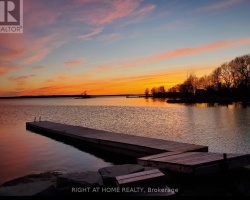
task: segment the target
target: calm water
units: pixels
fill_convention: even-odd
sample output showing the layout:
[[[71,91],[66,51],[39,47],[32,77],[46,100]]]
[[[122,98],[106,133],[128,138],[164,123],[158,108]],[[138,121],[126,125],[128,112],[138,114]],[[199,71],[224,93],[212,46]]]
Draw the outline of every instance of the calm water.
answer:
[[[95,156],[80,150],[76,148],[37,134],[30,132],[25,129],[25,121],[34,121],[34,117],[42,116],[42,120],[48,120],[75,125],[77,125],[120,133],[124,133],[168,140],[178,141],[209,146],[210,152],[243,153],[250,153],[250,108],[242,108],[237,106],[221,107],[215,106],[211,107],[201,104],[198,106],[191,106],[172,104],[168,104],[164,101],[158,101],[119,97],[114,97],[110,98],[76,99],[69,98],[51,99],[38,99],[0,100],[0,184],[6,181],[14,178],[32,173],[56,170],[71,172],[76,171],[96,170],[102,167],[112,165],[112,161],[104,156]]]

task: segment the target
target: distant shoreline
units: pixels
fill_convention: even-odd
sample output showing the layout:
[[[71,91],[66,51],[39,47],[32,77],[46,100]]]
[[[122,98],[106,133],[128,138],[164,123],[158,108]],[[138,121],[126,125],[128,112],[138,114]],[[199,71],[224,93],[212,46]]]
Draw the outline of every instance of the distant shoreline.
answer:
[[[22,96],[6,97],[0,97],[0,99],[27,99],[32,98],[30,99],[35,98],[58,98],[73,97],[71,98],[78,97],[82,97],[82,95],[38,95],[36,96]],[[91,95],[90,94],[91,98],[102,97],[118,97],[125,96],[123,97],[130,96],[135,96],[138,94],[117,94],[115,95]],[[140,93],[139,95],[141,95]]]

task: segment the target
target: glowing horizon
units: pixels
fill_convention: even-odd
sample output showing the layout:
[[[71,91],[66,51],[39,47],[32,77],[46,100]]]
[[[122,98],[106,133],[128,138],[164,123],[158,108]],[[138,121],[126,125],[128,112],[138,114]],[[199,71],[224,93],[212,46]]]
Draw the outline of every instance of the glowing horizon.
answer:
[[[206,1],[160,0],[155,1],[141,0],[58,0],[50,1],[24,0],[24,34],[0,34],[0,96],[47,95],[81,94],[85,90],[91,95],[124,94],[139,94],[144,92],[145,88],[157,87],[163,85],[167,89],[184,81],[188,73],[193,72],[199,77],[210,73],[218,66],[239,56],[250,53],[250,29],[248,25],[250,2],[246,0],[210,0]]]

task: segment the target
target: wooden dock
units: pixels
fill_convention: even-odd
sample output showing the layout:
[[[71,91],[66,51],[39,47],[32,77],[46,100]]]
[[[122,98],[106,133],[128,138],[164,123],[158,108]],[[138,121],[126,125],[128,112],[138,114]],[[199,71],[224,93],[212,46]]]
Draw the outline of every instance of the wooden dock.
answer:
[[[244,166],[250,164],[250,155],[232,154],[211,153],[205,152],[168,152],[160,154],[137,159],[138,163],[144,166],[148,166],[155,167],[162,169],[167,169],[173,171],[182,173],[198,175],[214,173],[226,170],[228,170]]]
[[[54,138],[62,139],[68,143],[76,144],[81,144],[90,146],[119,154],[137,158],[138,164],[145,166],[156,167],[160,169],[165,169],[177,172],[189,174],[199,175],[213,173],[225,170],[236,168],[250,164],[250,159],[249,155],[212,153],[207,153],[209,147],[192,144],[183,143],[143,137],[119,133],[116,133],[88,128],[57,123],[45,121],[41,122],[26,122],[26,129]]]
[[[26,122],[26,129],[51,137],[60,139],[65,139],[69,142],[83,143],[97,148],[106,150],[112,152],[137,158],[167,152],[208,152],[208,146],[203,146],[191,144],[169,141],[158,139],[142,137],[131,135],[98,130],[83,127],[67,125],[53,122],[44,121],[42,122]]]

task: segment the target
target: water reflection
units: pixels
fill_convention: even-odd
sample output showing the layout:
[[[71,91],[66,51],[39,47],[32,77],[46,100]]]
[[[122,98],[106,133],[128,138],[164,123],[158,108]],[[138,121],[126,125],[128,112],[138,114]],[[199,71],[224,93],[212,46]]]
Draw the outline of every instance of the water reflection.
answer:
[[[47,171],[55,169],[64,169],[68,171],[74,171],[95,170],[101,167],[110,165],[118,158],[112,158],[107,153],[106,155],[102,152],[94,152],[88,149],[75,146],[73,147],[54,140],[25,130],[25,121],[33,121],[34,117],[42,116],[43,120],[51,121],[115,132],[162,139],[196,144],[209,146],[210,152],[241,153],[250,153],[250,113],[249,104],[246,106],[239,103],[230,105],[209,104],[195,104],[191,105],[179,104],[170,104],[166,103],[166,99],[111,97],[107,98],[79,99],[68,98],[52,99],[38,99],[0,100],[0,150],[1,154],[0,161],[0,183],[6,180],[38,171]]]
[[[165,98],[130,98],[122,97],[118,96],[120,97],[101,97],[86,99],[77,99],[69,97],[65,98],[52,98],[44,99],[40,98],[28,99],[0,99],[0,105],[4,106],[5,105],[30,105],[45,105],[49,106],[58,105],[73,105],[78,106],[82,105],[87,106],[153,106],[176,107],[183,107],[187,106],[204,107],[239,107],[241,108],[250,107],[250,103],[237,103],[229,104],[207,103],[187,104],[183,103],[179,104],[178,103],[172,104],[165,102],[169,99]]]
[[[49,171],[54,170],[66,171],[70,172],[75,171],[85,171],[98,170],[99,168],[112,165],[112,161],[101,158],[97,155],[90,154],[86,152],[81,151],[71,146],[66,145],[58,142],[52,139],[29,132],[25,130],[25,124],[6,125],[0,124],[1,129],[0,138],[0,150],[1,154],[0,161],[0,185],[4,182],[9,180],[15,178],[33,173]]]
[[[250,107],[250,103],[244,103],[238,102],[236,103],[229,104],[223,103],[186,103],[183,105],[188,106],[201,107],[205,108],[206,107],[220,107],[235,108],[245,108]]]

